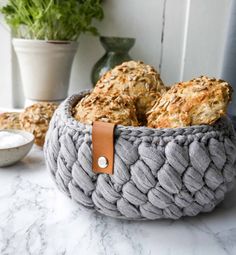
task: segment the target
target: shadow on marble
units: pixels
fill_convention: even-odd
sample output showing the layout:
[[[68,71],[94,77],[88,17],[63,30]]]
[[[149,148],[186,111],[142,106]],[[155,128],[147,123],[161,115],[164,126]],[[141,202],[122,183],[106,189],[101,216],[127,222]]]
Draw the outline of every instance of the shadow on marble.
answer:
[[[28,171],[33,172],[39,172],[42,170],[36,166],[43,164],[44,164],[40,158],[33,156],[27,156],[26,158],[13,165],[0,168],[0,171],[6,171],[13,172],[17,170],[27,173]]]
[[[228,234],[230,223],[236,212],[236,188],[229,193],[228,193],[224,201],[220,204],[211,212],[206,213],[202,213],[197,216],[193,217],[184,217],[178,220],[161,219],[152,221],[153,220],[147,221],[118,219],[103,215],[97,212],[91,211],[80,206],[74,201],[70,201],[74,206],[74,207],[78,206],[77,210],[73,212],[75,218],[78,217],[85,217],[88,221],[88,217],[93,222],[103,222],[103,224],[113,225],[117,226],[120,225],[126,228],[136,228],[140,229],[153,228],[157,231],[160,229],[169,229],[169,230],[178,228],[183,229],[187,228],[190,231],[198,230],[206,235],[210,235],[214,238],[219,240],[220,230],[224,233],[222,238],[226,239],[226,237]],[[234,221],[231,232],[235,233],[234,227],[235,223]],[[235,219],[236,222],[236,216]],[[235,241],[236,244],[236,238]],[[220,240],[217,241],[220,242]]]
[[[109,216],[104,215],[98,212],[83,207],[63,193],[58,190],[56,191],[61,194],[58,196],[63,197],[63,201],[68,201],[65,203],[71,203],[71,204],[75,209],[77,207],[76,213],[82,213],[83,215],[88,214],[95,219],[104,220],[118,224],[120,223],[125,224],[131,225],[134,224],[141,224],[149,225],[156,224],[156,223],[162,226],[169,226],[176,223],[180,222],[184,223],[188,223],[189,221],[208,220],[212,218],[217,218],[218,220],[222,220],[225,218],[227,218],[228,214],[233,213],[231,212],[236,212],[236,186],[232,191],[227,194],[226,195],[224,200],[218,205],[215,208],[212,212],[200,213],[199,215],[190,217],[191,216],[187,216],[180,218],[182,219],[174,220],[167,219],[147,220],[134,220],[114,218]]]

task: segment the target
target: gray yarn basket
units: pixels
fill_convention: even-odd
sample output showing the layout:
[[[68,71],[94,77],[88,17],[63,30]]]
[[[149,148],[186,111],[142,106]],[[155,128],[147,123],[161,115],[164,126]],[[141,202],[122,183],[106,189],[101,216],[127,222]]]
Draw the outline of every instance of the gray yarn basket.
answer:
[[[226,118],[222,118],[213,126],[206,125],[172,129],[153,129],[145,127],[133,127],[117,126],[115,132],[114,175],[96,174],[92,171],[92,145],[91,138],[92,126],[80,123],[71,116],[72,107],[89,91],[85,91],[67,98],[59,107],[52,118],[46,140],[44,150],[47,166],[60,190],[84,207],[96,210],[103,214],[114,217],[129,219],[151,220],[163,218],[177,219],[183,216],[194,216],[201,212],[208,212],[213,210],[216,205],[224,199],[226,193],[233,187],[236,174],[236,140],[235,133],[230,121]]]

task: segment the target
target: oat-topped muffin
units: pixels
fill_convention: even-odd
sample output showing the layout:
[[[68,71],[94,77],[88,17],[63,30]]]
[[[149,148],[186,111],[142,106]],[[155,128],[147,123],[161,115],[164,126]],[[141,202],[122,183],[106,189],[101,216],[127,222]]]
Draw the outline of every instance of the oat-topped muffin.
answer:
[[[214,78],[209,78],[205,76],[200,77],[187,82],[179,83],[175,85],[160,98],[148,113],[148,127],[157,128],[170,128],[183,127],[193,125],[212,124],[222,116],[226,114],[227,107],[231,99],[232,89],[228,83],[222,80],[218,80]]]
[[[19,121],[19,117],[20,113],[16,112],[5,112],[0,114],[0,129],[21,129],[21,126]]]
[[[45,136],[48,129],[49,123],[58,105],[53,103],[44,102],[40,102],[27,107],[20,115],[20,122],[23,129],[30,132],[34,134],[35,138],[35,143],[39,146],[44,146]]]
[[[152,67],[141,62],[129,61],[122,64],[109,71],[105,74],[101,78],[96,85],[93,93],[99,94],[104,93],[108,95],[111,93],[118,92],[121,94],[125,94],[134,98],[136,107],[138,120],[142,123],[145,123],[146,118],[145,115],[148,110],[150,110],[156,100],[162,93],[166,91],[166,88],[163,83],[158,72]]]
[[[73,112],[73,116],[79,121],[83,123],[90,124],[94,121],[101,121],[106,122],[128,126],[138,126],[138,121],[136,115],[136,110],[132,100],[129,96],[120,94],[116,92],[117,93],[106,95],[102,95],[93,93],[85,97],[74,107]]]

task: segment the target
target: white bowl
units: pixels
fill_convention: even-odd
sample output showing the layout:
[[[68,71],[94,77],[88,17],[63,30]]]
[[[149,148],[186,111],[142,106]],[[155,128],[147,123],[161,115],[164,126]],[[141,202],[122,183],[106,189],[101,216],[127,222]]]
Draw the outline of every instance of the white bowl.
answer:
[[[7,148],[0,149],[0,167],[8,166],[13,164],[19,161],[25,157],[28,154],[32,147],[34,142],[34,135],[28,132],[19,130],[7,129],[5,130],[1,130],[4,131],[22,135],[26,140],[26,144],[25,142],[23,145]]]

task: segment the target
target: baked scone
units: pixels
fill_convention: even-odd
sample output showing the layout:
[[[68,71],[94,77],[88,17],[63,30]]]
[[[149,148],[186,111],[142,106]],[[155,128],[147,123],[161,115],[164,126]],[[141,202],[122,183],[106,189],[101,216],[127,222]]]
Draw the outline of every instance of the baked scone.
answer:
[[[16,112],[5,112],[0,114],[0,129],[21,129],[20,120],[19,122],[19,117],[20,113]]]
[[[58,105],[54,103],[44,102],[40,102],[27,107],[20,115],[20,122],[22,129],[23,129],[30,132],[34,134],[35,138],[35,143],[39,146],[44,146],[45,136],[49,126],[49,123]]]
[[[166,91],[166,88],[163,83],[158,72],[154,68],[149,65],[147,65],[142,62],[129,61],[117,66],[103,75],[96,85],[93,93],[99,94],[104,93],[108,95],[111,93],[119,92],[121,94],[125,94],[132,97],[135,101],[135,105],[137,112],[137,117],[140,122],[145,124],[146,120],[146,112],[150,110],[154,104],[157,98],[159,98],[162,93]]]
[[[75,119],[83,123],[88,124],[92,124],[93,121],[100,121],[127,126],[138,126],[138,121],[136,115],[136,110],[133,101],[129,96],[118,93],[110,94],[105,96],[93,93],[85,97],[74,107],[73,111],[73,115]]]
[[[148,127],[155,128],[172,128],[183,127],[193,125],[212,124],[222,116],[226,114],[227,107],[231,99],[232,92],[232,88],[227,82],[213,78],[209,78],[205,76],[200,77],[186,82],[176,84],[160,98],[149,112],[147,113],[148,117]]]

